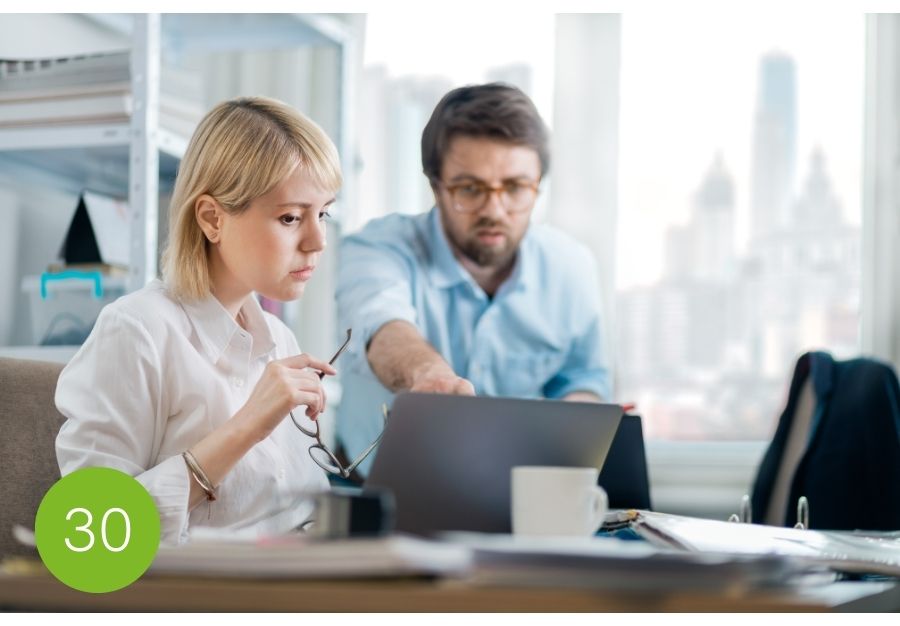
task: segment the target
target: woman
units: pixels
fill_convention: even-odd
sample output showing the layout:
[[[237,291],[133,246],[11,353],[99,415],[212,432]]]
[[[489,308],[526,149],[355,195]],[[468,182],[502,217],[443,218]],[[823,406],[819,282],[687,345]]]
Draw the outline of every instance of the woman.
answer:
[[[62,475],[89,466],[113,467],[132,475],[146,487],[159,509],[163,542],[183,542],[198,525],[268,534],[292,530],[309,518],[311,503],[273,511],[286,494],[327,490],[327,477],[306,452],[311,442],[284,416],[301,404],[312,420],[325,408],[326,399],[319,375],[337,373],[329,364],[300,352],[293,333],[278,319],[262,310],[253,292],[282,302],[298,298],[313,274],[325,245],[325,218],[342,181],[336,147],[315,123],[283,104],[266,98],[241,98],[219,104],[200,123],[182,160],[170,208],[170,233],[163,263],[164,281],[155,281],[104,308],[89,338],[61,374],[56,393],[57,408],[68,418],[57,437],[56,448]]]

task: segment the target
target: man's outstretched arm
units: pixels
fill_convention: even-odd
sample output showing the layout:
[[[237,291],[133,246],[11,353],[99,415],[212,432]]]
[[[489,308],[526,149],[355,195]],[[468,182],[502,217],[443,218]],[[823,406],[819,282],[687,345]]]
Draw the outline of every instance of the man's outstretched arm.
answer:
[[[475,395],[474,387],[471,382],[456,375],[452,368],[431,345],[421,335],[414,325],[402,320],[392,320],[381,326],[374,334],[367,348],[367,357],[371,368],[382,384],[393,392],[404,391]]]

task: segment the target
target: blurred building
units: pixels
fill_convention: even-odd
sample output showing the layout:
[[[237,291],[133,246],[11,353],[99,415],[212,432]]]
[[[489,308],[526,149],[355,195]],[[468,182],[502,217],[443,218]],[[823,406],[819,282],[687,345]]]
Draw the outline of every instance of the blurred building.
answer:
[[[800,351],[825,346],[837,353],[852,354],[857,350],[860,283],[860,230],[846,221],[841,204],[834,193],[822,151],[817,149],[810,156],[804,183],[798,196],[791,202],[784,225],[752,241],[741,275],[747,320],[747,338],[754,367],[769,376],[777,376]]]
[[[692,197],[688,222],[669,228],[665,240],[666,267],[662,278],[656,284],[622,292],[618,305],[622,396],[651,416],[650,436],[767,438],[779,411],[783,387],[797,356],[804,351],[825,347],[841,357],[857,351],[860,281],[860,229],[848,223],[829,176],[825,154],[818,148],[810,155],[798,193],[792,192],[796,141],[794,63],[788,56],[772,54],[762,58],[754,138],[750,199],[751,236],[747,251],[738,257],[735,246],[735,184],[719,154]]]
[[[646,411],[648,403],[654,405],[654,435],[664,434],[668,427],[684,436],[710,429],[703,422],[709,407],[698,401],[698,382],[708,387],[726,361],[734,333],[731,310],[735,273],[735,184],[725,165],[723,155],[717,155],[694,194],[688,222],[668,228],[665,240],[665,266],[663,278],[655,285],[633,289],[621,294],[618,301],[619,339],[622,345],[620,366],[621,386],[627,400],[637,400]]]
[[[683,225],[670,227],[666,235],[665,276],[671,279],[688,278],[721,283],[732,279],[735,268],[735,185],[733,179],[726,169],[722,155],[717,156],[693,197],[689,222]]]
[[[771,53],[762,58],[759,69],[756,110],[754,119],[750,206],[751,210],[751,237],[761,236],[785,225],[794,181],[796,153],[796,105],[795,66],[792,58],[781,53]]]

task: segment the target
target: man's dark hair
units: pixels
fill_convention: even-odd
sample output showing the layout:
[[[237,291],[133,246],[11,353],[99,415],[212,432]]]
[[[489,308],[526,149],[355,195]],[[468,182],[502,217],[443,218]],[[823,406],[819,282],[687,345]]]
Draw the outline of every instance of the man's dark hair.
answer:
[[[457,88],[446,94],[437,105],[423,131],[421,145],[423,172],[430,181],[439,180],[444,157],[452,139],[457,136],[495,139],[502,142],[529,147],[536,151],[540,160],[542,177],[548,172],[550,159],[547,130],[532,101],[519,88],[501,83],[490,83]]]

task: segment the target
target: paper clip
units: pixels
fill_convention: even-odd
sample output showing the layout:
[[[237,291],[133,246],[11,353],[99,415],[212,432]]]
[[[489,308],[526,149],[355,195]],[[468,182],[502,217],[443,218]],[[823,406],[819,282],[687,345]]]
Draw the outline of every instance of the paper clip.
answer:
[[[808,500],[805,496],[801,496],[798,500],[797,507],[797,522],[794,527],[796,529],[800,529],[802,530],[809,529],[809,505]]]

